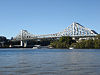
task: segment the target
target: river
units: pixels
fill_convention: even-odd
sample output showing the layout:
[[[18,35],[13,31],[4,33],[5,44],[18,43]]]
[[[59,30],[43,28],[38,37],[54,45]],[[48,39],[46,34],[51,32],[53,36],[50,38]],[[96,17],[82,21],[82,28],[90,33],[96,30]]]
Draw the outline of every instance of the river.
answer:
[[[0,49],[0,75],[100,75],[100,49],[76,49],[72,50],[64,49],[33,49],[35,50],[29,49],[18,49],[14,48],[16,49]]]

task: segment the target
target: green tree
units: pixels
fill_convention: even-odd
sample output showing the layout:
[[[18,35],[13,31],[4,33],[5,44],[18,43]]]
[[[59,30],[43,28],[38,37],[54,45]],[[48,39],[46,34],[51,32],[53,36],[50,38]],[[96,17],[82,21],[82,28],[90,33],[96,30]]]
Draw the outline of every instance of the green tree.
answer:
[[[85,43],[86,41],[85,48],[94,48],[94,44],[93,40],[86,40]]]
[[[61,42],[65,42],[67,44],[71,45],[72,41],[73,42],[71,37],[67,36],[68,37],[64,36],[60,38],[59,41],[59,42],[63,43]]]
[[[71,37],[67,36],[68,37],[64,36],[62,37],[57,41],[52,42],[50,45],[55,48],[69,48],[72,43],[74,42]]]
[[[99,39],[94,41],[95,47],[95,48],[99,49],[100,47],[100,40]]]

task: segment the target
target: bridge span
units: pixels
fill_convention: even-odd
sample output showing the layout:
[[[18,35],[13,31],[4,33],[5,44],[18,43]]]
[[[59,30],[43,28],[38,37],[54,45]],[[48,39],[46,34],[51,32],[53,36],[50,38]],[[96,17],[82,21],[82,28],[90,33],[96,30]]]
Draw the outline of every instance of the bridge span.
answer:
[[[93,30],[90,29],[85,27],[82,25],[78,23],[74,22],[72,24],[67,27],[62,31],[54,34],[38,35],[31,34],[26,30],[21,30],[21,31],[17,36],[13,37],[13,39],[11,40],[16,41],[21,41],[21,46],[25,45],[24,46],[24,47],[27,46],[27,40],[40,39],[45,38],[49,39],[52,38],[50,39],[55,38],[59,38],[63,36],[69,36],[73,38],[73,39],[78,38],[79,39],[83,38],[86,39],[91,38],[97,35],[98,33]]]

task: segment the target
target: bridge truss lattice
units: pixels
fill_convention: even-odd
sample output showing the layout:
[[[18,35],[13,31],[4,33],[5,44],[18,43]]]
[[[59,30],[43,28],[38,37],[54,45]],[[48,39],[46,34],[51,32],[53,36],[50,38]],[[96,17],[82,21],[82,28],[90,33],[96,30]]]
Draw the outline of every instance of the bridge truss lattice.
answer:
[[[21,30],[21,31],[17,36],[12,39],[17,40],[22,40],[25,39],[23,40],[28,39],[32,39],[45,38],[53,38],[65,36],[77,37],[84,36],[91,36],[89,37],[93,36],[96,36],[97,34],[95,31],[90,29],[86,28],[80,24],[75,22],[74,21],[71,25],[66,28],[61,32],[60,32],[54,34],[40,35],[35,35],[31,34],[26,30]]]

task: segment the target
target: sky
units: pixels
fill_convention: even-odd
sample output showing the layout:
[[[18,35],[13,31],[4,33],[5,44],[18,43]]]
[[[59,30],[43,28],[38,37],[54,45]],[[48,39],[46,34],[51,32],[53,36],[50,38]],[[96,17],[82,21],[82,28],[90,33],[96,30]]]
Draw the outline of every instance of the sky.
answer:
[[[22,29],[26,30],[32,34],[38,35],[39,34],[49,34],[56,33],[62,31],[71,24],[73,23],[71,22],[77,22],[86,27],[87,28],[94,30],[98,33],[100,33],[100,0],[0,0],[0,36],[4,36],[10,39],[11,37],[15,37],[20,31]]]

